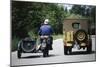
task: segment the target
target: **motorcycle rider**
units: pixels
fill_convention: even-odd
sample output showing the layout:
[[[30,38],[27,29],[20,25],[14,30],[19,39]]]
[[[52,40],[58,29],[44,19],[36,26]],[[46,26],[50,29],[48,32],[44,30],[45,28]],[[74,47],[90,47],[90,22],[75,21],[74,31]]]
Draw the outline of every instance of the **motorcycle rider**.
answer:
[[[51,35],[53,34],[53,30],[50,24],[49,23],[49,19],[45,19],[44,23],[42,24],[39,30],[39,35],[42,36],[46,36],[44,35],[49,36],[50,40],[49,48],[47,49],[52,50],[52,45],[53,37]],[[40,38],[40,42],[42,43],[43,39]]]

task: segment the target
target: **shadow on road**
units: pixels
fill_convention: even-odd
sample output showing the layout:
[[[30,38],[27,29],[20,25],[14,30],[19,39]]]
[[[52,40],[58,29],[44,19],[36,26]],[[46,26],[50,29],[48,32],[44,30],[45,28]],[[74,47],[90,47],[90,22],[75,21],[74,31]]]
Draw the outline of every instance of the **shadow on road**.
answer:
[[[26,59],[29,58],[38,58],[42,56],[40,55],[36,55],[38,56],[30,56],[22,57],[23,59],[26,58]]]
[[[33,54],[32,56],[20,57],[24,59],[33,58],[41,58],[42,57],[43,59],[43,55],[36,55],[34,56]],[[58,55],[56,55],[51,54],[47,57],[54,57]]]
[[[59,55],[50,54],[52,55],[49,55],[49,57],[54,57]]]
[[[69,55],[81,55],[92,54],[96,52],[94,51],[93,51],[89,53],[84,51],[79,51],[81,52],[73,52]]]

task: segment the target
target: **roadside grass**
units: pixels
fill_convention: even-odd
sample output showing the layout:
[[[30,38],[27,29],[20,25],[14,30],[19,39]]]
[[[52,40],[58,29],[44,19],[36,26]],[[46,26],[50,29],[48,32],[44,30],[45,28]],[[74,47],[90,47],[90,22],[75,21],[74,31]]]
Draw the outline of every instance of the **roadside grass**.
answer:
[[[63,38],[63,34],[59,34],[57,35],[53,35],[53,40],[54,40],[58,39]]]
[[[16,51],[17,50],[18,42],[19,42],[19,38],[15,37],[14,37],[11,42],[11,51]]]

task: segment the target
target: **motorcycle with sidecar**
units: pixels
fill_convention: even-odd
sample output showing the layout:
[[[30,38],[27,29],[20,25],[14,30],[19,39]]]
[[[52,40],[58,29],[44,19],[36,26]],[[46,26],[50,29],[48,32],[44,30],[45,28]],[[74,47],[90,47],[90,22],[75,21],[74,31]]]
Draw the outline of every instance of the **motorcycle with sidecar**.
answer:
[[[34,40],[29,37],[27,37],[23,39],[18,42],[17,56],[19,58],[21,58],[22,53],[37,53],[42,52],[43,53],[43,57],[48,57],[49,55],[49,50],[52,50],[52,48],[51,44],[52,46],[51,41],[51,37],[49,36],[39,36],[36,40],[36,37]],[[39,41],[40,41],[40,42],[39,43]]]

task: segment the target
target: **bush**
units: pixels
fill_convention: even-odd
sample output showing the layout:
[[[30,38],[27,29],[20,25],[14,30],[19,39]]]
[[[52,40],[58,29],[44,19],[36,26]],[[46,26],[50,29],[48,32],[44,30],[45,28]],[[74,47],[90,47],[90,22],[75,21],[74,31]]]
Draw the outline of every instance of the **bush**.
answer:
[[[12,39],[11,47],[11,51],[16,51],[17,49],[18,43],[20,39],[18,37],[14,36]]]

